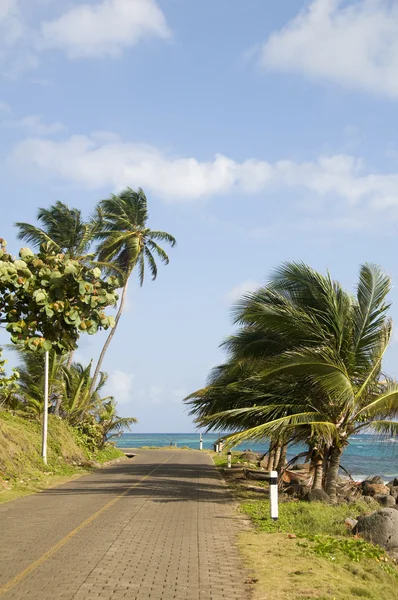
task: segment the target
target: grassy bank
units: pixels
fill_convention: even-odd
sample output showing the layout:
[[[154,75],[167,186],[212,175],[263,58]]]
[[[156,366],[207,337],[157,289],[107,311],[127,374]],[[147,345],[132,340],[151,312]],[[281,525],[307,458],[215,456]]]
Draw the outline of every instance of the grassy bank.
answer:
[[[84,466],[88,460],[93,460],[99,463],[103,463],[123,455],[121,451],[111,446],[95,453],[91,452],[86,448],[66,422],[53,416],[49,416],[48,445],[48,465],[44,465],[41,456],[41,423],[34,421],[30,421],[7,412],[0,412],[0,502],[4,502],[19,496],[28,494],[50,486],[55,485],[88,472],[88,468]]]
[[[350,600],[354,598],[366,598],[377,600],[395,597],[398,586],[398,569],[390,557],[381,549],[353,536],[343,521],[348,517],[356,518],[359,514],[366,514],[378,508],[377,503],[372,507],[361,501],[351,504],[330,505],[282,499],[279,506],[279,519],[276,523],[269,518],[269,502],[264,495],[246,488],[248,483],[253,483],[259,487],[267,487],[267,483],[240,481],[233,470],[225,469],[226,456],[215,456],[215,463],[221,468],[243,514],[249,517],[254,527],[240,535],[240,548],[246,562],[253,574],[253,600],[260,600]]]

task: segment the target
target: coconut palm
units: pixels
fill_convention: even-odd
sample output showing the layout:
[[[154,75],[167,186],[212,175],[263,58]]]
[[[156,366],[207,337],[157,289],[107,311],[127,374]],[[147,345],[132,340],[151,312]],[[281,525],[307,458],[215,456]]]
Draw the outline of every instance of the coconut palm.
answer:
[[[44,243],[49,242],[57,247],[60,251],[68,254],[74,259],[80,259],[86,256],[93,240],[94,230],[99,220],[94,219],[89,222],[85,222],[79,209],[71,208],[62,202],[58,201],[47,209],[43,208],[38,208],[37,218],[42,227],[23,222],[18,222],[15,224],[19,231],[18,235],[19,239],[24,240],[38,248]]]
[[[322,467],[326,470],[326,491],[335,501],[337,477],[342,453],[352,435],[368,428],[390,435],[398,434],[398,423],[393,420],[398,414],[398,385],[382,376],[381,364],[391,336],[391,323],[387,317],[389,305],[385,300],[390,288],[390,278],[377,266],[366,264],[362,266],[355,298],[345,292],[329,275],[323,276],[301,263],[290,263],[279,269],[266,287],[246,296],[235,308],[235,321],[244,327],[236,339],[228,342],[235,352],[233,362],[243,364],[248,361],[254,365],[254,372],[246,377],[230,382],[214,412],[209,397],[217,391],[216,387],[203,393],[208,402],[202,402],[198,393],[189,399],[191,410],[202,425],[207,424],[214,428],[241,430],[230,436],[229,443],[236,444],[245,440],[287,435],[293,439],[307,442],[318,470],[316,476],[317,486],[322,478]],[[229,390],[235,398],[241,395],[240,406],[228,406]]]
[[[170,262],[165,250],[156,242],[166,242],[173,247],[176,242],[175,238],[168,233],[147,228],[148,213],[146,196],[141,188],[136,192],[128,188],[118,195],[113,195],[109,198],[101,201],[97,210],[100,215],[98,231],[96,233],[96,238],[99,242],[98,249],[98,263],[112,268],[120,277],[123,288],[120,303],[115,321],[115,325],[110,332],[102,350],[94,373],[92,386],[95,385],[107,349],[114,335],[124,307],[129,279],[134,269],[138,268],[139,284],[143,286],[146,267],[147,265],[153,280],[157,278],[157,267],[155,256],[166,265]]]
[[[120,417],[117,413],[117,405],[112,397],[102,404],[102,407],[99,413],[98,421],[102,434],[102,446],[104,446],[107,440],[115,436],[119,436],[126,429],[130,430],[132,424],[136,423],[138,419],[131,417]]]

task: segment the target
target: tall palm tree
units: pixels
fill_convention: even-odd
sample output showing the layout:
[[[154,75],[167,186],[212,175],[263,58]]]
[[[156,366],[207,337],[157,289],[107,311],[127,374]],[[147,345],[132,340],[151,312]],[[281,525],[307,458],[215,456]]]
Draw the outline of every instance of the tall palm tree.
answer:
[[[234,350],[232,363],[235,369],[251,361],[253,372],[242,378],[233,378],[221,396],[214,384],[207,390],[192,395],[189,401],[199,423],[238,432],[230,435],[229,442],[236,444],[245,440],[286,435],[308,444],[318,469],[315,478],[319,486],[324,464],[326,472],[325,488],[332,499],[336,499],[337,476],[342,453],[352,435],[368,428],[390,435],[398,435],[398,424],[394,419],[398,414],[398,386],[383,375],[381,364],[391,336],[391,324],[387,316],[389,305],[385,300],[390,288],[390,278],[377,266],[366,264],[361,267],[356,298],[345,292],[329,275],[323,276],[304,264],[291,263],[282,266],[266,287],[246,296],[235,308],[236,321],[244,328],[229,344]],[[240,399],[238,405],[228,405],[231,395]],[[213,407],[212,394],[219,398]]]
[[[168,233],[147,228],[148,213],[146,196],[141,188],[137,192],[128,187],[118,195],[114,195],[100,202],[97,212],[100,216],[98,230],[95,237],[99,240],[98,251],[98,262],[117,272],[121,280],[122,290],[120,303],[115,321],[115,325],[110,332],[102,350],[94,373],[92,386],[95,386],[105,354],[114,335],[124,308],[129,279],[134,269],[138,268],[139,284],[143,286],[146,265],[148,265],[153,281],[157,276],[157,266],[154,254],[166,265],[170,262],[165,250],[156,242],[160,241],[168,243],[172,248],[176,243],[175,238]]]
[[[38,208],[37,218],[42,227],[23,222],[18,222],[15,224],[19,231],[18,235],[19,239],[27,241],[37,247],[44,243],[49,242],[56,246],[60,251],[68,254],[74,259],[80,259],[86,255],[93,240],[94,230],[98,221],[94,219],[88,223],[84,221],[80,210],[75,208],[71,208],[62,202],[58,201],[47,209],[43,208]]]

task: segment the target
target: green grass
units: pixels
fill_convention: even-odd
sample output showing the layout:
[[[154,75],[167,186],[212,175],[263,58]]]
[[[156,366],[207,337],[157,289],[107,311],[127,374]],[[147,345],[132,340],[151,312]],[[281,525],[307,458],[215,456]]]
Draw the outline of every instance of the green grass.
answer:
[[[41,455],[41,443],[42,425],[37,421],[30,421],[23,417],[6,412],[0,412],[0,503],[43,489],[50,486],[62,483],[68,479],[85,474],[89,470],[78,465],[89,459],[101,463],[123,456],[123,453],[111,445],[98,452],[93,454],[79,444],[75,433],[66,422],[49,414],[48,441],[48,464],[44,465]]]
[[[242,511],[249,515],[256,527],[261,531],[294,533],[303,536],[324,535],[339,536],[350,535],[344,523],[346,518],[369,513],[369,507],[364,501],[359,501],[353,504],[330,505],[317,502],[290,501],[279,503],[279,520],[274,522],[269,518],[270,510],[268,500],[259,500],[252,502],[246,502],[242,504]]]

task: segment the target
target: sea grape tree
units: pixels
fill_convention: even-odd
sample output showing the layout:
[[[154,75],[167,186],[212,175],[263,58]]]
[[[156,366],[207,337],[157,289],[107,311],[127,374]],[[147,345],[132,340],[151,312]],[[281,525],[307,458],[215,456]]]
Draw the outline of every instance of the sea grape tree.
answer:
[[[108,329],[114,325],[114,318],[105,313],[105,309],[110,306],[115,306],[118,298],[116,289],[120,285],[116,277],[102,278],[101,270],[70,258],[68,254],[58,253],[51,243],[42,245],[37,255],[27,248],[21,248],[18,259],[7,253],[5,241],[0,239],[0,323],[4,324],[14,343],[24,345],[27,349],[35,351],[46,351],[52,348],[59,354],[73,350],[81,333],[95,334],[99,329]]]

